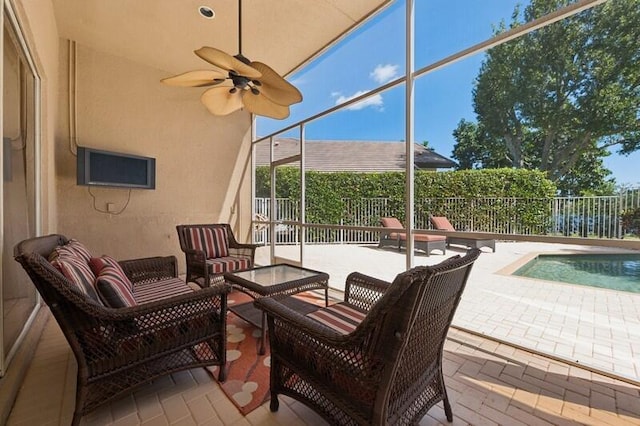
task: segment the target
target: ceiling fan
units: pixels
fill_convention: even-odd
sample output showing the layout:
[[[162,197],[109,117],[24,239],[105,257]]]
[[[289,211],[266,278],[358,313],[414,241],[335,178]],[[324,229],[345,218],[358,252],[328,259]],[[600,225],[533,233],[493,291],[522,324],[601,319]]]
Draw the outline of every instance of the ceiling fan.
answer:
[[[226,115],[243,108],[254,114],[277,119],[283,119],[289,116],[289,105],[302,101],[302,95],[299,90],[264,63],[251,61],[242,55],[242,34],[241,27],[242,15],[241,0],[239,0],[238,14],[239,18],[239,54],[232,56],[218,49],[210,47],[203,47],[193,52],[198,56],[221,70],[198,70],[186,72],[160,81],[165,84],[174,86],[191,87],[201,87],[216,86],[205,91],[201,97],[201,101],[210,112],[215,115]]]

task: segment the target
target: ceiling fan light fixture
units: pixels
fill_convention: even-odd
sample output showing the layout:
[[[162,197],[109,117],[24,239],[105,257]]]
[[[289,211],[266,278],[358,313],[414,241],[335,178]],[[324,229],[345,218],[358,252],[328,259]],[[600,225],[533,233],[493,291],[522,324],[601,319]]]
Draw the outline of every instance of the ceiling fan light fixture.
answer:
[[[214,19],[215,17],[215,11],[211,8],[208,6],[200,6],[198,9],[199,14],[203,17],[207,19]]]
[[[201,70],[191,71],[160,80],[165,84],[174,86],[191,87],[202,87],[215,86],[202,94],[201,101],[210,112],[215,115],[227,115],[242,108],[251,113],[277,119],[284,119],[290,115],[289,106],[302,101],[302,95],[300,91],[271,68],[263,63],[249,60],[242,54],[241,7],[241,0],[238,0],[239,12],[238,38],[239,54],[232,56],[222,50],[205,46],[193,52],[198,56],[219,70]],[[200,6],[199,12],[204,18],[213,19],[215,12],[208,6]]]

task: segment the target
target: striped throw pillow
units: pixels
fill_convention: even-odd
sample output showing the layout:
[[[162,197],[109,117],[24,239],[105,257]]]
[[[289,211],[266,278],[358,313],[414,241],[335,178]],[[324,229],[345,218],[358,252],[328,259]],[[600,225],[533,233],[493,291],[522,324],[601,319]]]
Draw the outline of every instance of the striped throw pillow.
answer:
[[[88,263],[91,269],[97,277],[105,266],[111,266],[118,269],[121,269],[119,263],[113,258],[107,255],[102,255],[104,256],[91,258]],[[126,279],[126,276],[123,271],[122,274]]]
[[[119,308],[138,305],[133,295],[132,290],[133,285],[117,262],[108,256],[104,256],[101,258],[95,258],[91,259],[91,263],[92,269],[99,271],[96,277],[96,287],[101,298],[106,305],[113,308]]]
[[[80,292],[94,301],[100,303],[100,300],[95,290],[94,286],[95,276],[88,264],[83,260],[76,256],[71,256],[67,254],[60,254],[50,263],[59,270],[67,279],[73,283]]]
[[[49,261],[53,262],[59,255],[66,256],[76,257],[87,263],[89,262],[92,256],[88,249],[80,242],[75,239],[70,239],[66,245],[56,247],[49,256]]]
[[[342,334],[349,334],[360,324],[367,314],[344,303],[338,303],[310,313],[307,316],[329,327]]]
[[[204,227],[200,228],[192,228],[188,229],[190,248],[197,250],[204,251],[207,259],[226,257],[229,255],[228,246],[228,236],[225,228],[219,227],[211,228]]]

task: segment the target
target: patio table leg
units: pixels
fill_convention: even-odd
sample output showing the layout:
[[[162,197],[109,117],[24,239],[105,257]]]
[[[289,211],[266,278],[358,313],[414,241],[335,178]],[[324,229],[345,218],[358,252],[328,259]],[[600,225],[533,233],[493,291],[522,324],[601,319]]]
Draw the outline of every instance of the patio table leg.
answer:
[[[262,315],[261,322],[261,332],[260,345],[258,351],[258,355],[264,355],[265,353],[265,345],[266,331],[267,333],[266,326],[266,314],[263,310],[261,317]]]

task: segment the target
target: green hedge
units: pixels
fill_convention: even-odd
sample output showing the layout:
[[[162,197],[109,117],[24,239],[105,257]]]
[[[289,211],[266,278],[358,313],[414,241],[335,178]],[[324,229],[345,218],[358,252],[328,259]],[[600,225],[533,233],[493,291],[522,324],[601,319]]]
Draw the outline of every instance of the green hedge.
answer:
[[[414,208],[417,217],[426,217],[430,214],[448,216],[459,227],[465,227],[472,216],[474,230],[496,231],[492,229],[485,229],[490,223],[503,222],[508,224],[511,218],[517,218],[520,226],[537,226],[549,216],[549,199],[555,197],[556,186],[541,171],[505,168],[501,169],[440,172],[415,171],[414,183],[416,204]],[[306,215],[308,223],[349,224],[349,212],[345,205],[344,199],[352,200],[348,209],[354,209],[357,204],[373,198],[386,198],[384,214],[393,215],[404,221],[405,172],[365,173],[322,173],[314,171],[306,171]],[[276,181],[276,198],[300,199],[299,169],[290,167],[277,168]],[[270,197],[269,167],[258,167],[256,171],[256,197]],[[461,198],[468,203],[464,213],[447,211],[445,198]],[[533,199],[526,202],[493,204],[479,201],[491,198]],[[378,226],[380,217],[371,217],[368,223],[353,223],[359,225]]]

